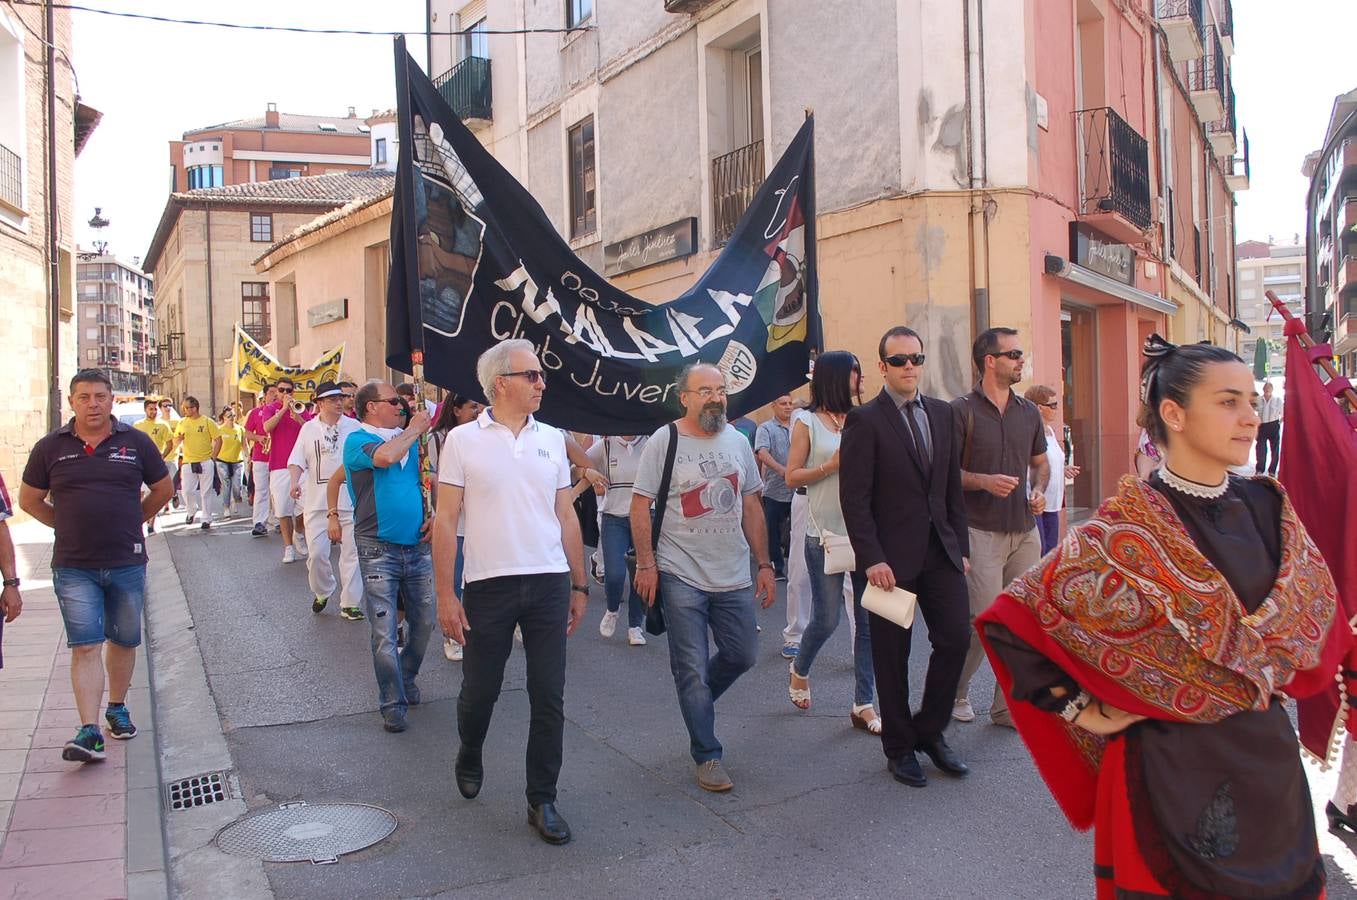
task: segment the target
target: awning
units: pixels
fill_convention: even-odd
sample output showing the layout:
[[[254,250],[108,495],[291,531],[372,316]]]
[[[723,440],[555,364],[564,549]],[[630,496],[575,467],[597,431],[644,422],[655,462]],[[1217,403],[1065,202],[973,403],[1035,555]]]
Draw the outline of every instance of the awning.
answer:
[[[1172,315],[1181,308],[1176,302],[1126,284],[1074,263],[1054,254],[1047,253],[1045,259],[1045,273],[1067,279],[1072,282],[1156,312]]]

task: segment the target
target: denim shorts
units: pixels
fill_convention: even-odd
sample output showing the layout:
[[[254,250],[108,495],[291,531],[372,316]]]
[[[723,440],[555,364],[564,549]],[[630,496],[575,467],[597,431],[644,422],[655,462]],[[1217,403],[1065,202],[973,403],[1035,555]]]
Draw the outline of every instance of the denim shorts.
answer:
[[[99,644],[106,640],[123,647],[134,648],[141,644],[146,565],[140,564],[110,569],[53,567],[54,588],[65,625],[68,647]]]

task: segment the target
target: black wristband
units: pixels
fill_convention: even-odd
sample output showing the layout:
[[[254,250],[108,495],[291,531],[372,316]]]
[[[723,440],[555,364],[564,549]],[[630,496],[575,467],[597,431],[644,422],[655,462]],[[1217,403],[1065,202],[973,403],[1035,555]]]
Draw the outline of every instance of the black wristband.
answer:
[[[15,577],[13,578],[7,578],[0,582],[4,587],[16,587],[20,586],[20,578]]]
[[[588,589],[587,585],[572,585],[571,588],[572,593],[582,593],[586,595],[588,594]]]

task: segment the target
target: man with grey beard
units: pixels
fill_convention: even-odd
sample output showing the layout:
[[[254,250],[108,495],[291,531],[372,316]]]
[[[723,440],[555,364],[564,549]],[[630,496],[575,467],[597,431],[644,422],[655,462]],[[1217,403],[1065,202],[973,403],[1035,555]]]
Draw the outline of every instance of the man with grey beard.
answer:
[[[775,598],[774,569],[770,561],[760,493],[762,484],[749,442],[726,421],[726,377],[716,365],[700,362],[684,369],[675,382],[686,416],[652,434],[642,454],[634,482],[630,518],[637,559],[635,587],[647,604],[653,603],[659,586],[667,624],[672,671],[700,788],[715,792],[729,791],[733,785],[722,765],[722,747],[714,732],[714,702],[756,661],[756,599],[767,609]],[[677,444],[658,545],[652,553],[651,503],[658,495],[672,434]],[[718,646],[716,655],[709,657],[708,630]],[[750,574],[750,550],[758,564],[756,580]]]

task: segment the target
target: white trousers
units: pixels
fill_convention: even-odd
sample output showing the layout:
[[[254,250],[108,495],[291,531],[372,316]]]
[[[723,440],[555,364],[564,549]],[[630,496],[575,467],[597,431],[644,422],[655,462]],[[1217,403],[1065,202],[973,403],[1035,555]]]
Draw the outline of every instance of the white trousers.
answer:
[[[252,515],[253,525],[266,524],[271,519],[270,510],[270,490],[269,465],[267,461],[251,461],[251,478],[254,488],[254,493]]]
[[[181,480],[187,515],[194,515],[200,507],[204,512],[204,521],[211,521],[215,508],[213,485],[216,469],[214,461],[209,460],[196,464],[185,462],[181,468]],[[202,469],[201,473],[194,473],[193,468],[195,464]]]
[[[313,594],[318,597],[330,597],[336,589],[336,578],[331,559],[331,542],[328,535],[326,511],[322,509],[304,513],[304,531],[309,550],[307,558],[308,581]],[[339,561],[339,587],[341,591],[341,607],[362,607],[363,592],[356,545],[354,540],[352,514],[350,510],[340,509],[339,516],[342,531]]]

